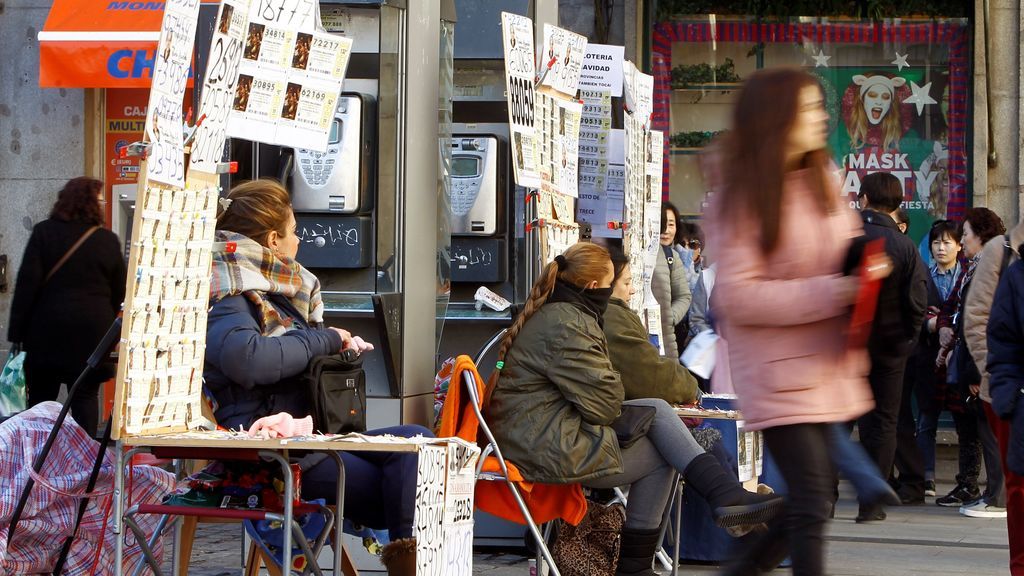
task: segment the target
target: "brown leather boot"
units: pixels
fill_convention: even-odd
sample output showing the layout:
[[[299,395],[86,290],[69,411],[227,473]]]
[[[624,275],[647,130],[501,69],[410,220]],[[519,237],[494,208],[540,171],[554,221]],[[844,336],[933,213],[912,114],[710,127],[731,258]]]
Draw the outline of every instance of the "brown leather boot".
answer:
[[[394,541],[383,547],[381,554],[381,561],[386,568],[389,576],[416,576],[416,538],[406,538]]]

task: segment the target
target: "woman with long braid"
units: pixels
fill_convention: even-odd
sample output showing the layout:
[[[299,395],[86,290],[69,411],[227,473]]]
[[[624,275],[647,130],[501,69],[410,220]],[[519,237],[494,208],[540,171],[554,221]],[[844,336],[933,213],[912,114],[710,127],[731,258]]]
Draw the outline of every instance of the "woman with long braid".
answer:
[[[705,454],[670,406],[662,399],[641,399],[624,402],[624,387],[608,356],[608,345],[602,329],[602,317],[611,295],[613,269],[608,250],[593,244],[581,243],[573,246],[544,268],[525,307],[508,332],[498,352],[498,365],[487,387],[486,407],[495,436],[506,457],[515,462],[527,481],[546,483],[579,483],[597,489],[631,485],[617,574],[652,576],[653,557],[658,544],[659,526],[672,489],[672,477],[677,472],[710,503],[717,523],[725,527],[766,522],[782,509],[779,496],[748,493],[711,455]],[[626,447],[621,447],[615,428],[625,407],[646,407],[656,413],[650,427]]]

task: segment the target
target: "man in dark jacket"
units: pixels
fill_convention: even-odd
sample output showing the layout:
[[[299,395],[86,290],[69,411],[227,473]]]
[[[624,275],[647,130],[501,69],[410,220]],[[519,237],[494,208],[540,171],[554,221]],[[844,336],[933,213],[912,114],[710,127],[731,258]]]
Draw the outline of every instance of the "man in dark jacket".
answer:
[[[992,401],[992,408],[1002,421],[996,426],[1005,468],[1015,474],[1024,474],[1024,262],[1019,261],[1008,267],[999,282],[994,298],[990,317],[987,327],[989,390]],[[1024,567],[1024,546],[1020,545],[1019,535],[1024,529],[1024,492],[1018,484],[1008,482],[1006,498],[1007,520],[1010,548],[1010,566],[1012,574],[1018,574]]]
[[[897,424],[901,401],[904,396],[904,374],[907,361],[924,320],[927,304],[927,272],[913,241],[901,233],[894,219],[903,199],[902,187],[898,179],[891,174],[879,172],[866,176],[861,185],[860,197],[866,240],[884,239],[885,251],[893,265],[893,273],[881,283],[877,308],[868,345],[871,367],[869,378],[876,404],[873,410],[859,419],[858,424],[861,442],[878,467],[883,477],[889,477],[892,471],[897,447]],[[910,488],[920,491],[922,498],[924,489],[923,462],[918,454],[918,474],[904,474],[900,479]],[[885,514],[879,507],[868,505],[862,506],[856,521],[884,520]],[[912,445],[906,449],[915,450]]]

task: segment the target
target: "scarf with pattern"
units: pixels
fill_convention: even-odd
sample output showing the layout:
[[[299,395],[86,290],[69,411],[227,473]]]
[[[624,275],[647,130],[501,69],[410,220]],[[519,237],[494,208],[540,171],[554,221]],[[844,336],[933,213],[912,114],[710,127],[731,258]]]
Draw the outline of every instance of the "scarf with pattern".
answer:
[[[210,289],[210,306],[226,297],[241,294],[257,306],[262,334],[266,336],[279,336],[292,328],[292,319],[281,315],[268,299],[268,294],[279,294],[285,297],[310,325],[320,324],[323,319],[323,303],[321,297],[319,279],[292,258],[276,255],[268,248],[241,234],[218,229],[215,234],[212,256],[212,273]]]

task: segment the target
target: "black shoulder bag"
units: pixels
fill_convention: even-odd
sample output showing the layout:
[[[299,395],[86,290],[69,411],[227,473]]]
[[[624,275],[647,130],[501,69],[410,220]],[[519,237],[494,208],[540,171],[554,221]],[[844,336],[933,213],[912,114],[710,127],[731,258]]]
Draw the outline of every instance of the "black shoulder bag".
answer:
[[[362,367],[362,358],[353,351],[347,349],[343,354],[316,356],[310,363],[303,379],[313,404],[314,429],[319,432],[340,434],[366,431],[366,384],[365,373]]]

